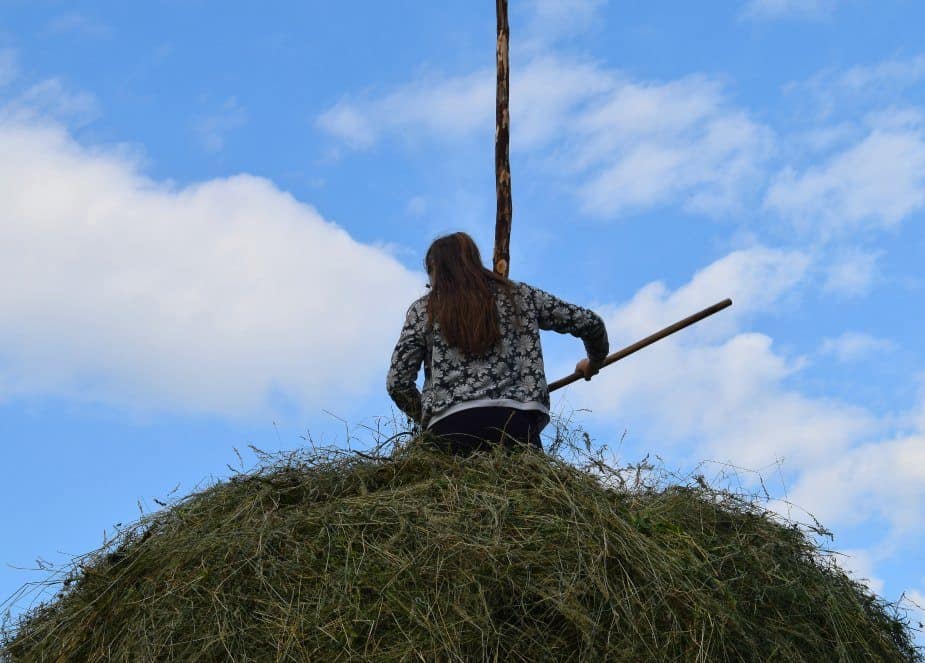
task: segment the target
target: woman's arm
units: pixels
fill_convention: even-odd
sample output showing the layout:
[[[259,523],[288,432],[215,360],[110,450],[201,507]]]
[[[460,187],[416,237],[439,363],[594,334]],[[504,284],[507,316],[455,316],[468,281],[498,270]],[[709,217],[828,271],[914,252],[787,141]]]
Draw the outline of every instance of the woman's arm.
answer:
[[[551,330],[561,333],[568,333],[582,339],[587,353],[590,370],[596,373],[609,353],[609,341],[605,325],[600,316],[588,309],[564,301],[544,291],[533,288],[538,317],[538,325],[540,329]]]
[[[387,390],[397,407],[414,421],[420,424],[422,415],[421,395],[416,385],[416,379],[425,355],[424,318],[424,310],[422,300],[418,300],[408,309],[405,322],[392,355],[390,368],[387,378]]]

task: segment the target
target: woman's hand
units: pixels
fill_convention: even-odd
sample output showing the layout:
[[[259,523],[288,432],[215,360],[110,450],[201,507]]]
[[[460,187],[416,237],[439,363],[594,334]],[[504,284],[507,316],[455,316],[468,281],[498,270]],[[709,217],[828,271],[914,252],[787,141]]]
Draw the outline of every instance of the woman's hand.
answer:
[[[583,375],[585,380],[588,381],[600,371],[601,366],[592,366],[588,358],[584,358],[576,364],[576,373],[579,373]]]

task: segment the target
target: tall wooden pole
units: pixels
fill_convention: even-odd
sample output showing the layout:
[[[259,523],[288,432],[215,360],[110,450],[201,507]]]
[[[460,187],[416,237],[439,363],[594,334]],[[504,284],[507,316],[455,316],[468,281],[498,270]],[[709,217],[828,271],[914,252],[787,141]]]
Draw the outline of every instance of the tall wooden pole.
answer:
[[[509,251],[512,214],[511,179],[509,156],[509,45],[508,0],[496,0],[497,18],[497,74],[495,155],[497,206],[495,241],[493,260],[494,272],[507,277],[509,273]]]

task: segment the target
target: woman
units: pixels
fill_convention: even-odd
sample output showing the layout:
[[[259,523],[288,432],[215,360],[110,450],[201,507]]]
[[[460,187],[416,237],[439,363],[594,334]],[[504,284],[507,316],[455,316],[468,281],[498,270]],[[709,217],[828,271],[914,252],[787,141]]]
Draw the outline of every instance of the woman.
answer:
[[[476,244],[467,234],[459,232],[436,239],[428,249],[424,263],[430,278],[430,291],[411,305],[392,357],[386,388],[400,410],[437,437],[440,446],[460,455],[488,448],[498,441],[506,446],[522,443],[541,449],[540,432],[549,420],[549,399],[539,335],[539,329],[568,333],[582,339],[588,356],[575,367],[587,380],[599,370],[609,348],[605,324],[595,312],[562,301],[541,290],[505,278],[484,267]],[[414,381],[423,362],[425,377],[423,393],[419,392]]]

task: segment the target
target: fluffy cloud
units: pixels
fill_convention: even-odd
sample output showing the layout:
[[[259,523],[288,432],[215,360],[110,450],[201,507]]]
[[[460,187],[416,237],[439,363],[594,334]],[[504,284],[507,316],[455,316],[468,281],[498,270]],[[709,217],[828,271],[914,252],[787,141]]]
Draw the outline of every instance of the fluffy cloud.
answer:
[[[858,296],[867,294],[879,278],[879,261],[883,254],[879,251],[873,252],[856,247],[849,249],[833,252],[829,257],[828,263],[825,268],[825,280],[823,284],[823,292],[844,296]]]
[[[869,94],[876,92],[882,92],[885,87],[904,87],[915,84],[925,78],[925,55],[919,55],[904,59],[896,58],[884,61],[874,65],[853,67],[842,73],[837,79],[837,84],[844,89]]]
[[[495,110],[495,71],[486,69],[461,76],[441,79],[430,77],[404,85],[378,98],[341,101],[318,117],[317,126],[355,149],[370,148],[385,136],[417,132],[439,141],[460,140],[481,133],[493,133]],[[517,128],[512,137],[513,145],[525,148],[538,147],[555,135],[566,123],[571,112],[589,97],[612,87],[612,77],[591,64],[566,58],[539,56],[530,59],[521,70],[511,74],[511,121]]]
[[[795,387],[793,379],[809,362],[776,349],[770,336],[746,329],[757,314],[770,312],[801,288],[810,274],[810,260],[805,254],[754,247],[727,255],[696,274],[688,283],[672,292],[658,282],[644,287],[625,305],[601,309],[616,348],[639,338],[728,294],[736,301],[734,308],[661,342],[600,375],[583,387],[582,401],[589,404],[598,423],[628,429],[650,449],[683,447],[690,461],[709,459],[786,477],[788,503],[771,504],[785,514],[801,518],[801,513],[788,511],[793,503],[833,527],[870,522],[889,523],[891,540],[901,542],[925,529],[925,416],[897,418],[894,413],[877,413],[833,399],[809,395]],[[856,333],[825,341],[823,350],[852,361],[871,351],[890,347],[883,341]]]
[[[889,228],[897,225],[909,216],[925,207],[925,136],[922,126],[909,123],[915,116],[907,116],[905,122],[895,114],[875,118],[876,124],[860,142],[836,154],[823,164],[810,167],[801,172],[789,167],[780,173],[766,194],[765,207],[793,221],[800,228],[827,236],[839,235],[866,228]]]
[[[511,76],[512,145],[533,154],[551,146],[557,158],[542,157],[546,167],[575,182],[580,203],[586,213],[605,216],[678,201],[690,210],[718,214],[739,210],[742,198],[760,184],[764,163],[774,150],[772,132],[726,102],[721,83],[698,75],[664,83],[638,82],[625,79],[621,74],[587,61],[547,54],[529,57]],[[341,101],[317,118],[317,126],[353,148],[370,148],[385,135],[421,134],[440,141],[464,139],[478,133],[489,134],[494,125],[494,70],[485,70],[463,76],[411,83],[375,99]]]
[[[811,263],[810,257],[801,251],[786,251],[757,246],[747,249],[734,251],[697,272],[689,282],[671,292],[660,282],[650,283],[639,290],[630,302],[617,308],[605,309],[618,339],[632,340],[727,297],[733,298],[734,306],[708,322],[686,332],[688,339],[693,334],[699,340],[726,337],[740,328],[743,318],[768,309],[795,288],[803,279]]]
[[[579,122],[576,117],[586,109],[600,102],[601,97],[611,93],[620,84],[616,74],[595,64],[572,58],[546,54],[531,58],[521,72],[513,71],[511,86],[512,142],[515,148],[534,150],[556,142],[572,132]],[[494,96],[492,96],[492,121],[486,126],[493,131]]]
[[[372,146],[378,138],[378,132],[374,124],[373,116],[371,112],[368,117],[354,105],[346,102],[340,102],[319,116],[316,121],[317,126],[332,135],[344,141],[353,148],[363,148]]]
[[[38,120],[53,119],[65,121],[71,126],[83,126],[97,119],[100,114],[100,109],[95,96],[83,91],[71,91],[60,79],[52,78],[34,83],[0,107],[0,121],[9,122],[26,122]]]
[[[823,115],[833,114],[846,107],[851,111],[855,111],[853,103],[866,101],[886,108],[900,100],[899,94],[908,88],[917,85],[925,76],[925,54],[903,58],[894,58],[867,65],[857,65],[847,69],[824,69],[805,81],[792,83],[786,86],[785,90],[797,98],[809,98],[823,111]]]
[[[874,423],[867,412],[847,405],[806,396],[785,386],[787,379],[803,368],[799,358],[789,359],[774,351],[771,337],[763,334],[742,332],[720,342],[700,343],[677,339],[662,342],[641,357],[628,360],[622,368],[600,379],[591,397],[595,411],[604,412],[630,426],[641,425],[649,438],[668,444],[694,441],[701,456],[763,471],[783,458],[787,472],[828,460],[870,433]],[[611,317],[609,325],[618,330],[621,321]]]
[[[689,330],[661,342],[600,375],[581,389],[598,423],[626,428],[653,449],[683,446],[690,461],[708,459],[776,474],[778,466],[794,487],[789,499],[834,526],[858,518],[882,518],[896,526],[925,525],[925,514],[921,513],[923,482],[920,436],[888,440],[889,418],[837,400],[805,394],[792,386],[794,377],[807,365],[806,359],[778,351],[768,335],[746,329],[756,315],[772,311],[804,285],[809,274],[810,260],[805,254],[755,247],[730,254],[697,273],[687,284],[671,292],[658,282],[644,287],[625,305],[601,310],[617,348],[729,294],[736,305]],[[881,479],[901,462],[905,468],[894,484],[886,487]]]
[[[240,175],[179,188],[144,177],[133,160],[123,154],[82,147],[59,125],[7,119],[0,122],[0,277],[6,285],[0,291],[0,393],[11,394],[56,393],[130,406],[179,409],[245,416],[264,410],[269,398],[281,396],[312,408],[378,384],[405,305],[422,289],[423,277],[405,269],[385,251],[358,243],[343,230],[262,178]]]
[[[608,0],[529,0],[525,5],[527,14],[524,41],[515,42],[511,48],[514,58],[524,56],[524,62],[515,67],[511,75],[511,121],[517,128],[511,138],[516,146],[535,147],[559,130],[573,108],[592,96],[612,87],[612,74],[593,64],[570,58],[549,55],[547,48],[552,41],[588,28]],[[378,96],[345,98],[318,116],[316,126],[354,149],[369,149],[386,135],[420,132],[436,140],[457,140],[478,133],[491,133],[494,129],[496,80],[495,68],[486,68],[455,77],[426,76]]]
[[[883,580],[875,575],[875,568],[876,562],[875,557],[870,551],[854,549],[840,551],[836,561],[840,567],[858,580],[863,582],[876,594],[881,595],[884,589],[885,584]]]
[[[786,387],[787,379],[802,369],[804,361],[798,357],[789,359],[775,351],[768,335],[741,330],[745,320],[780,303],[802,280],[810,262],[804,254],[757,247],[728,255],[698,273],[688,284],[671,293],[660,284],[647,285],[628,304],[604,312],[608,327],[617,345],[633,340],[729,294],[736,303],[733,308],[624,362],[618,370],[602,373],[587,391],[594,410],[631,426],[641,424],[647,437],[668,443],[696,441],[700,453],[721,461],[756,468],[771,466],[782,456],[793,469],[821,462],[858,441],[875,426],[870,414],[848,405],[807,396]]]
[[[213,153],[219,152],[224,148],[226,137],[228,133],[245,125],[248,120],[247,111],[239,103],[236,97],[231,97],[225,101],[217,111],[200,118],[194,125],[194,130],[202,147],[206,152]]]
[[[580,188],[584,211],[597,215],[614,215],[625,211],[680,201],[689,210],[719,214],[738,210],[742,198],[760,179],[763,164],[773,151],[773,136],[768,129],[752,121],[745,112],[728,106],[720,82],[700,76],[692,76],[666,83],[647,83],[624,81],[612,91],[598,99],[575,120],[576,147],[567,153],[566,160],[579,168],[582,179],[588,182]]]
[[[776,135],[744,110],[729,104],[722,81],[697,74],[665,82],[629,80],[620,72],[593,62],[548,52],[526,53],[522,64],[513,71],[511,103],[513,147],[537,158],[533,162],[574,187],[580,208],[589,215],[610,217],[664,205],[679,205],[689,211],[718,215],[741,214],[746,202],[764,197],[764,208],[826,239],[865,229],[894,227],[925,206],[925,121],[918,109],[900,106],[868,113],[865,124],[841,123],[794,136],[794,147],[809,147],[813,157],[804,165],[787,165],[767,184],[766,172],[779,147]],[[378,97],[342,100],[319,117],[316,125],[350,147],[369,148],[386,136],[425,136],[438,142],[491,134],[494,111],[494,71],[487,69],[456,77],[431,77],[410,83]],[[845,91],[907,85],[925,76],[925,56],[855,68],[805,85]],[[874,274],[875,262],[867,261],[867,271],[857,262],[831,274],[828,291],[846,294],[863,294]]]
[[[546,44],[561,38],[579,33],[589,28],[597,17],[600,10],[607,4],[607,0],[531,0],[527,5],[529,15],[526,31],[527,41],[537,45]]]
[[[484,70],[460,77],[445,79],[427,79],[405,85],[379,98],[359,101],[341,101],[318,117],[316,123],[318,127],[344,141],[353,148],[366,148],[375,144],[384,134],[401,132],[411,128],[442,140],[455,139],[492,126],[495,86],[493,71]]]
[[[888,352],[894,349],[894,344],[887,340],[874,337],[867,334],[856,332],[846,332],[837,337],[825,339],[821,347],[821,353],[832,355],[842,362],[851,362],[860,360],[876,353]]]
[[[869,443],[845,451],[828,463],[811,468],[802,473],[790,496],[795,503],[811,506],[811,511],[825,523],[840,523],[857,524],[871,519],[891,523],[898,533],[920,533],[925,527],[925,433],[921,432],[884,441]]]

